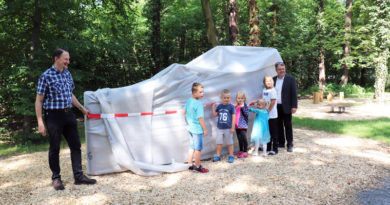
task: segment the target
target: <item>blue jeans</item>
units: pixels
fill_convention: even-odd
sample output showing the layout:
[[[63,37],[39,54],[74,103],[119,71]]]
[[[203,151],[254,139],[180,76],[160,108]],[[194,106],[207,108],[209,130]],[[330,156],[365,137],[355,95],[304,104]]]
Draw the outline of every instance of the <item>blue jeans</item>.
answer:
[[[190,148],[195,150],[199,151],[203,149],[203,133],[201,134],[197,134],[189,132],[190,134]]]

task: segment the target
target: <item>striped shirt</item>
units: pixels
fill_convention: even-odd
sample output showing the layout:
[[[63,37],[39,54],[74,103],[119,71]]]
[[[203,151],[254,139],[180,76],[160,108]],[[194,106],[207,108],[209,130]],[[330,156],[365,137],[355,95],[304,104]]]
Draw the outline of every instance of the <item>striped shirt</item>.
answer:
[[[71,108],[72,106],[72,92],[75,88],[71,73],[66,68],[62,72],[57,69],[53,66],[44,72],[40,77],[38,84],[36,93],[44,95],[43,109],[48,110],[58,109]]]

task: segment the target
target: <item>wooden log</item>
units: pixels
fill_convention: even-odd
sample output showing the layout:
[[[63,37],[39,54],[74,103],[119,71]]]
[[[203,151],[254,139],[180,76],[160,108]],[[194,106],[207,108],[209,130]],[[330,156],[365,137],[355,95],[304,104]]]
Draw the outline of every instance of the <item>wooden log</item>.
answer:
[[[318,92],[313,92],[313,104],[318,104],[320,101],[320,93]]]
[[[319,95],[320,99],[318,100],[321,102],[323,102],[323,97],[324,99],[323,95],[323,91],[322,90],[320,91],[319,92],[320,97]]]

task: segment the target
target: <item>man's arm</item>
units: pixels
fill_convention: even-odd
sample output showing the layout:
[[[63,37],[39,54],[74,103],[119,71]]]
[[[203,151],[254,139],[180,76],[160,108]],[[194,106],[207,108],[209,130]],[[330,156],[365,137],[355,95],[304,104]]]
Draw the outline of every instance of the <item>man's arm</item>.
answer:
[[[72,104],[80,110],[84,115],[88,115],[89,111],[88,109],[87,109],[82,105],[81,104],[74,95],[72,92]]]
[[[42,117],[42,106],[44,98],[44,95],[40,94],[37,94],[35,104],[35,110],[38,123],[38,130],[39,132],[42,136],[46,136],[46,131]]]
[[[292,81],[291,86],[292,86],[291,91],[291,99],[292,102],[291,106],[292,104],[291,113],[294,114],[296,112],[298,104],[297,101],[297,90],[296,81],[294,77],[292,77]]]
[[[208,134],[207,130],[205,125],[204,118],[198,118],[200,124],[204,132],[204,136],[207,136]]]

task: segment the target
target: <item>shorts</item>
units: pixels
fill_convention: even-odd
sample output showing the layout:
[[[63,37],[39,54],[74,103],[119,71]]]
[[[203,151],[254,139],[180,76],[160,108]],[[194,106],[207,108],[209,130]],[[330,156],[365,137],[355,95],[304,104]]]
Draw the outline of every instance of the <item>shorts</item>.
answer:
[[[203,134],[197,134],[189,132],[190,134],[190,148],[195,150],[199,151],[203,149]]]
[[[216,140],[216,144],[223,144],[223,143],[225,139],[226,144],[228,145],[232,145],[233,143],[233,133],[230,133],[230,129],[218,129],[217,132]]]

